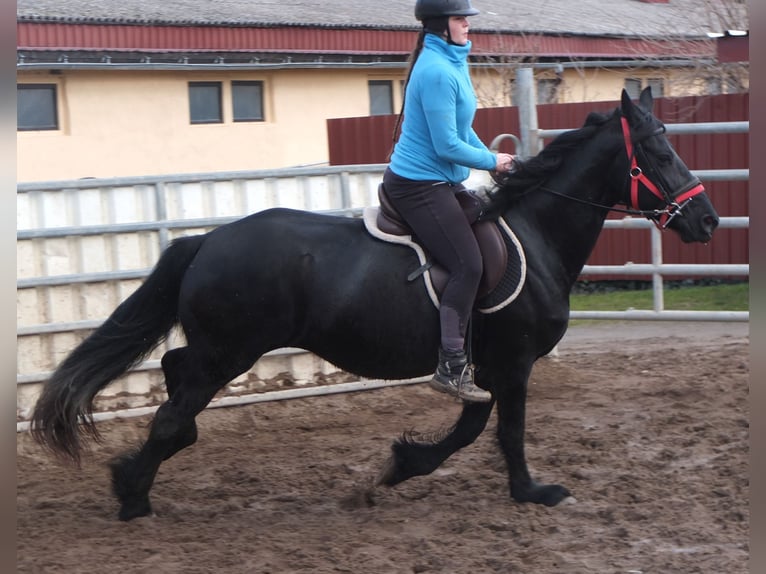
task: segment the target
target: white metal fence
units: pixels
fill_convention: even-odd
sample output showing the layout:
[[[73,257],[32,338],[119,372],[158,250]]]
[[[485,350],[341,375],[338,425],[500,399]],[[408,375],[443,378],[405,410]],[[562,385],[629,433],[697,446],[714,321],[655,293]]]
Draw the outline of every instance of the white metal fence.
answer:
[[[377,186],[382,177],[384,165],[275,170],[85,180],[18,184],[17,192],[17,417],[26,420],[42,383],[68,352],[115,309],[146,277],[166,245],[175,237],[203,232],[246,215],[272,207],[288,207],[352,216],[360,215],[363,207],[377,203]],[[320,376],[328,378],[342,374],[335,367],[300,349],[286,349],[267,354],[252,370],[229,385],[225,391],[232,396],[259,390],[276,380],[305,385]],[[159,362],[162,352],[179,343],[174,333],[147,361],[100,394],[98,408],[114,410],[140,408],[155,404],[164,392]]]
[[[18,184],[17,193],[17,414],[21,421],[27,418],[41,383],[79,340],[103,321],[146,277],[167,243],[177,236],[199,233],[257,211],[279,206],[358,217],[364,207],[377,204],[377,187],[386,165],[369,165],[85,180]],[[585,267],[583,274],[630,276],[651,274],[654,279],[654,307],[652,311],[594,312],[572,312],[572,318],[748,321],[748,312],[665,311],[662,298],[662,276],[666,274],[700,276],[748,276],[749,265],[666,265],[662,263],[662,236],[651,223],[642,219],[608,220],[606,228],[647,228],[652,234],[652,263]],[[270,380],[290,380],[300,386],[322,375],[330,377],[339,373],[333,366],[300,349],[287,349],[268,354],[249,372],[230,384],[218,404],[227,404],[266,385]],[[158,360],[163,351],[179,343],[173,335],[151,358],[99,396],[99,408],[115,411],[122,409],[151,409],[165,392]],[[748,178],[748,170],[695,171],[702,180]],[[748,228],[749,217],[722,218],[721,227]],[[720,131],[720,125],[701,127]]]

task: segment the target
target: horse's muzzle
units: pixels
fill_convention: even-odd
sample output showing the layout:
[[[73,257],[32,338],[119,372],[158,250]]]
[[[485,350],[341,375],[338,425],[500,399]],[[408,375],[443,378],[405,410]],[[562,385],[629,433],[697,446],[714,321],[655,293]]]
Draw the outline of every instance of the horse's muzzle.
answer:
[[[702,216],[701,227],[703,231],[707,236],[708,240],[712,238],[713,233],[719,225],[720,220],[716,215],[710,214],[706,214]]]

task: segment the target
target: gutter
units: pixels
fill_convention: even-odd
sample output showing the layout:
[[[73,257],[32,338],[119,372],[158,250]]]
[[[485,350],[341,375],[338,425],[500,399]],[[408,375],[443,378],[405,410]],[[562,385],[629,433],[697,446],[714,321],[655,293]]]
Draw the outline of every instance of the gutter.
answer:
[[[30,70],[138,70],[171,71],[185,71],[189,70],[224,71],[240,70],[244,71],[302,69],[406,69],[407,62],[380,59],[372,62],[360,62],[346,61],[336,62],[316,60],[309,62],[293,62],[289,61],[264,63],[255,61],[244,63],[227,63],[223,62],[209,63],[176,63],[162,62],[152,63],[148,57],[137,63],[85,62],[57,61],[53,62],[25,62],[22,55],[17,61],[17,71]],[[656,68],[689,67],[701,65],[713,65],[717,63],[714,58],[704,59],[647,59],[625,60],[594,60],[528,63],[517,61],[501,62],[470,62],[470,68],[514,69],[522,66],[537,69],[553,69],[559,71],[566,69],[609,68]]]

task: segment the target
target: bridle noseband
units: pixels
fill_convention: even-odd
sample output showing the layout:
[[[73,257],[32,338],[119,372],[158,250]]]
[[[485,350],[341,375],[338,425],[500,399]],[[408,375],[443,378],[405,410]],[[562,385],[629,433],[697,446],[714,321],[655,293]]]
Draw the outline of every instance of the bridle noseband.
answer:
[[[636,149],[640,152],[643,160],[651,166],[661,181],[659,172],[653,165],[648,156],[641,147],[640,142],[636,142],[635,149],[632,139],[628,120],[622,115],[621,122],[624,141],[629,162],[630,196],[628,206],[650,219],[661,229],[665,229],[673,218],[680,214],[693,197],[704,191],[704,187],[695,176],[688,184],[673,194],[669,193],[660,180],[656,184],[649,179],[638,165]],[[665,209],[648,212],[639,208],[639,182],[647,189],[658,198],[665,202]],[[649,137],[665,134],[665,127],[663,126],[649,136]]]

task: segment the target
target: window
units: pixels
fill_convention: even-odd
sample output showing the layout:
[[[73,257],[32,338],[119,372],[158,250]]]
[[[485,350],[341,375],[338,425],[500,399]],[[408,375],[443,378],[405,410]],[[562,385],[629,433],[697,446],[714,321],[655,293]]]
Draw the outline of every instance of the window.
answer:
[[[632,78],[625,78],[625,89],[632,100],[635,100],[639,98],[642,87],[642,82],[640,79]]]
[[[263,82],[257,81],[232,81],[232,88],[233,118],[234,122],[264,121],[263,98]]]
[[[555,79],[541,79],[537,81],[537,104],[544,104],[557,103],[558,99],[558,86],[561,80]]]
[[[562,81],[560,78],[547,78],[536,80],[535,86],[535,92],[536,104],[543,104],[558,103],[559,99],[559,87]],[[514,80],[510,80],[509,85],[511,104],[513,106],[519,106],[524,95],[520,90],[518,83]]]
[[[17,89],[17,129],[21,131],[42,130],[58,130],[57,98],[57,88],[55,84],[18,84]]]
[[[368,82],[370,105],[370,115],[384,115],[393,113],[393,97],[392,82],[388,80],[372,80]]]
[[[710,95],[715,95],[722,94],[723,92],[722,82],[720,77],[711,76],[706,78],[705,79],[705,94]]]
[[[653,98],[658,98],[664,96],[664,80],[660,78],[651,78],[647,80],[647,84],[651,89]]]
[[[221,82],[189,82],[190,120],[192,124],[221,123],[222,119],[221,90]]]
[[[634,100],[639,98],[642,88],[647,86],[651,88],[653,98],[664,97],[664,80],[661,78],[650,78],[643,81],[641,79],[633,78],[625,78],[625,88],[630,98]]]

